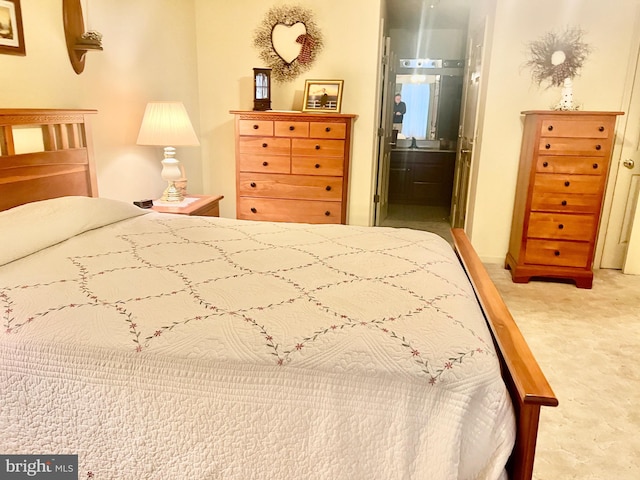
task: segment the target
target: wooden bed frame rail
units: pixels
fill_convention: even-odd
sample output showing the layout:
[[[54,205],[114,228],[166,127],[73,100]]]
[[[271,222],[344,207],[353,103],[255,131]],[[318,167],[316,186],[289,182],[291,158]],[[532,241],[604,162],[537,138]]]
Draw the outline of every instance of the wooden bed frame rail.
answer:
[[[98,113],[94,110],[18,109],[0,109],[0,211],[29,202],[68,195],[97,196],[97,182],[93,157],[92,137],[89,116]],[[35,151],[19,152],[15,142],[15,129],[40,129],[40,138]]]
[[[558,406],[558,401],[511,314],[463,230],[455,227],[452,231],[455,249],[475,290],[478,300],[483,310],[497,347],[503,371],[503,376],[513,402],[517,420],[517,432],[515,446],[507,466],[509,479],[530,480],[532,476],[540,411],[541,406]]]
[[[96,110],[21,109],[0,109],[0,211],[30,202],[69,195],[98,196],[97,184],[89,119]],[[532,475],[540,410],[541,406],[558,406],[558,401],[510,313],[463,230],[453,228],[454,247],[473,286],[493,336],[501,364],[503,378],[508,389],[515,409],[517,426],[516,443],[507,467],[509,478],[516,480],[531,480]],[[40,151],[20,153],[15,151],[14,130],[27,127],[39,129],[42,135]]]

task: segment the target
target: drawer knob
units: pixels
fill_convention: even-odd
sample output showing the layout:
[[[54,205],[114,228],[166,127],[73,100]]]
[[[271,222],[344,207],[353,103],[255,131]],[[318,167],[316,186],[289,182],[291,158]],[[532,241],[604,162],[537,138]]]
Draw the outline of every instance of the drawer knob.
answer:
[[[257,187],[256,186],[256,183],[254,182],[253,182],[249,185],[253,188]]]
[[[558,227],[560,230],[564,229],[564,225],[563,224],[559,224]]]
[[[556,257],[560,256],[560,251],[556,250],[555,252],[554,250],[554,254]]]
[[[601,132],[603,132],[605,129],[605,127],[603,126],[601,126],[597,129]]]
[[[268,146],[268,144],[267,143],[263,143],[262,146],[263,148],[267,148]]]
[[[330,132],[331,130],[331,128],[330,127],[326,127],[325,130],[326,132]]]
[[[596,163],[594,163],[592,167],[594,168],[592,169],[598,169],[599,167],[600,166]]]
[[[268,167],[268,162],[266,161],[265,161],[261,164],[266,167],[267,165]]]
[[[325,216],[330,216],[331,215],[330,211],[325,211]]]
[[[567,201],[566,200],[562,200],[561,204],[562,206],[566,206],[567,205]]]
[[[554,128],[553,125],[549,125],[548,127],[548,131],[553,131]]]
[[[602,148],[600,144],[597,144],[595,148],[597,149],[595,150],[601,150],[601,148]]]
[[[331,186],[326,186],[326,191],[331,191],[332,187],[331,189]]]
[[[253,126],[254,131],[255,130],[259,129],[259,125],[255,124]]]
[[[570,186],[570,181],[565,181],[564,184],[567,188],[568,187]]]
[[[251,207],[251,209],[250,209],[252,213],[257,213],[257,209],[255,207]]]
[[[551,148],[551,144],[546,144],[545,147],[545,149],[549,149]]]
[[[289,130],[292,131],[294,131],[295,130],[295,126],[291,125],[290,127],[289,125]]]
[[[316,162],[315,167],[316,169],[320,168],[320,164],[317,164]]]
[[[320,148],[320,145],[316,145],[315,148],[317,150],[321,149]]]
[[[543,166],[544,168],[548,167],[548,163],[546,160],[544,163],[543,161]]]

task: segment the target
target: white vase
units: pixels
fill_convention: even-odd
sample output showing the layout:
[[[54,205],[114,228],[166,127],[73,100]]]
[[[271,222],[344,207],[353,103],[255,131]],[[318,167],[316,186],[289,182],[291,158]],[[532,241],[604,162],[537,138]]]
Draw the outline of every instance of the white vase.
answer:
[[[572,78],[565,78],[561,94],[561,98],[559,102],[555,108],[556,110],[569,111],[575,110],[573,103]]]

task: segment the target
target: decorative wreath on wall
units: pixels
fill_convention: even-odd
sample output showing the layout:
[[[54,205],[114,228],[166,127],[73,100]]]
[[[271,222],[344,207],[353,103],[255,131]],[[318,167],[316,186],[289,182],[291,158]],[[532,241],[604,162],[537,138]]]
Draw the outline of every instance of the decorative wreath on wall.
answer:
[[[583,41],[584,32],[578,27],[567,27],[563,33],[549,32],[539,40],[530,43],[530,60],[525,64],[532,69],[532,78],[539,86],[546,82],[546,88],[562,86],[566,79],[572,79],[577,76],[584,62],[591,51],[591,47]]]
[[[287,82],[292,80],[305,71],[309,70],[323,46],[322,34],[313,19],[313,15],[311,11],[300,6],[289,6],[283,5],[271,8],[262,23],[256,30],[254,38],[254,44],[260,51],[259,56],[272,70],[272,76],[275,81]]]

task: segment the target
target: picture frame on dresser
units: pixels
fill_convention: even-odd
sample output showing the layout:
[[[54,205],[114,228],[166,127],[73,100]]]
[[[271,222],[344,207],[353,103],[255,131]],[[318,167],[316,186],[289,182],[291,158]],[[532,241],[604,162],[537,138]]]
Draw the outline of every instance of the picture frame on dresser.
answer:
[[[340,113],[344,80],[306,80],[303,101],[302,112],[319,112]]]
[[[20,0],[0,0],[0,54],[5,54],[25,56],[26,52],[24,40],[23,26],[21,10]]]

